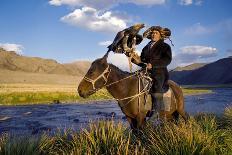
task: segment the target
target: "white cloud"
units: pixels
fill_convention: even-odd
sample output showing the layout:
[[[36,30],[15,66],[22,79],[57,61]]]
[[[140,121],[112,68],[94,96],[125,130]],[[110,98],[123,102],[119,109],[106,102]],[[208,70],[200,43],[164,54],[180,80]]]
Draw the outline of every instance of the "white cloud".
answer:
[[[90,0],[49,0],[49,4],[52,5],[56,6],[67,5],[77,9],[62,18],[61,17],[61,21],[78,27],[82,27],[93,31],[114,32],[120,31],[121,30],[127,27],[127,23],[131,22],[131,16],[129,17],[121,12],[115,11],[114,9],[114,13],[111,11],[109,9],[120,4],[130,3],[138,5],[146,5],[148,6],[165,4],[166,0],[96,0],[98,1]]]
[[[62,21],[69,24],[80,27],[87,28],[94,31],[111,32],[116,32],[126,28],[127,27],[126,22],[125,20],[119,18],[119,17],[112,15],[112,12],[108,11],[107,11],[103,13],[93,8],[88,7],[84,7],[81,9],[77,9],[75,10],[71,13],[61,18],[61,22]]]
[[[122,70],[130,72],[128,71],[130,71],[129,66],[128,60],[127,56],[126,56],[123,54],[118,54],[111,52],[111,54],[110,52],[107,60],[109,64],[110,63],[111,63],[116,66]],[[141,68],[136,65],[132,63],[132,71],[135,71],[139,69],[139,68]]]
[[[201,5],[203,1],[204,0],[179,0],[179,4],[181,5],[185,5],[185,6],[194,4],[195,5]]]
[[[190,5],[194,2],[191,0],[180,0],[179,3],[181,5]]]
[[[123,2],[128,3],[133,3],[139,5],[160,5],[165,3],[165,0],[127,0],[126,2],[126,0]]]
[[[76,0],[50,0],[49,3],[51,5],[59,6],[64,4],[69,5],[76,5],[78,1]]]
[[[103,46],[108,46],[113,42],[111,41],[101,41],[103,42],[99,42],[98,45]]]
[[[217,50],[217,49],[212,47],[202,46],[194,45],[196,46],[185,46],[181,48],[180,49],[182,54],[191,55],[192,55],[200,57],[209,57],[216,54]]]
[[[22,54],[23,52],[24,47],[23,46],[18,44],[4,43],[0,43],[0,47],[6,50],[7,51],[14,51],[19,54]]]
[[[208,34],[212,32],[213,32],[213,28],[203,26],[199,23],[197,23],[192,26],[184,30],[186,31],[184,33],[188,35],[201,35]]]
[[[51,5],[57,6],[66,5],[73,7],[91,7],[97,9],[104,9],[109,8],[115,5],[116,3],[117,5],[118,0],[96,0],[98,1],[90,0],[50,0],[49,3]]]
[[[185,46],[181,48],[180,47],[180,52],[175,54],[173,57],[173,66],[183,66],[188,65],[194,63],[205,62],[203,63],[211,61],[216,55],[217,57],[217,49],[213,47],[203,46],[196,45],[194,46]]]
[[[83,7],[83,6],[96,8],[97,9],[105,9],[116,5],[120,3],[130,3],[138,5],[149,5],[147,6],[154,5],[159,5],[164,4],[166,0],[96,0],[98,1],[90,0],[50,0],[49,3],[50,5],[59,6],[64,5],[68,5],[74,7]]]

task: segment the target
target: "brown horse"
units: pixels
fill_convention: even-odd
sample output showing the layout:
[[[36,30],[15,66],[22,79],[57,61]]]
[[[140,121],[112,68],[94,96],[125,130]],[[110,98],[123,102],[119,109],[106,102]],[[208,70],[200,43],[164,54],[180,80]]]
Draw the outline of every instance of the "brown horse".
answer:
[[[151,110],[151,101],[145,105],[145,94],[147,93],[142,93],[138,91],[138,84],[140,84],[138,79],[140,79],[136,75],[131,73],[125,72],[121,70],[115,66],[107,63],[108,52],[102,57],[104,58],[96,59],[92,64],[85,76],[80,83],[78,87],[78,91],[80,96],[85,98],[89,96],[105,86],[109,93],[117,100],[120,107],[122,111],[125,115],[132,129],[137,129],[141,127],[144,123],[146,119],[146,116],[149,110]],[[171,106],[170,111],[160,111],[160,118],[166,118],[166,120],[174,119],[178,119],[179,114],[187,121],[187,115],[184,111],[184,100],[182,91],[180,87],[174,82],[169,80],[169,85],[172,91],[171,102]],[[145,87],[141,84],[141,90]]]

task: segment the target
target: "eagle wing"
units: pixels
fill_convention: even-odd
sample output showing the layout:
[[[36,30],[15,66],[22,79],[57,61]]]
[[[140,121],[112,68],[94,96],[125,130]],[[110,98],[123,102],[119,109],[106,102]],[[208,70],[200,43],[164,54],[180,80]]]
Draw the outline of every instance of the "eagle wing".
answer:
[[[118,32],[115,38],[114,39],[113,43],[110,45],[108,47],[109,50],[114,51],[116,47],[117,47],[119,42],[123,39],[125,31],[125,30]]]

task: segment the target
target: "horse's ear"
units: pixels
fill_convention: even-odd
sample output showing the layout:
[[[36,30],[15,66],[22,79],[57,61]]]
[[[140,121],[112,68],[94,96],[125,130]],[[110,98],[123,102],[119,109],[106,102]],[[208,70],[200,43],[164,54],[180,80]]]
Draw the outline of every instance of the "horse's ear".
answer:
[[[109,49],[103,57],[103,59],[107,60],[110,50]]]

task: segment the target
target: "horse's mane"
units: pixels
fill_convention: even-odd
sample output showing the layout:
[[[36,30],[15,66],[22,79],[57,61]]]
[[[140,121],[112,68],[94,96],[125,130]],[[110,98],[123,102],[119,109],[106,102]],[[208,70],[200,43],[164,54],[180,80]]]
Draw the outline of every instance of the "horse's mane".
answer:
[[[108,64],[115,70],[119,72],[123,75],[131,75],[134,74],[126,71],[124,71],[120,69],[116,66],[110,63]]]

